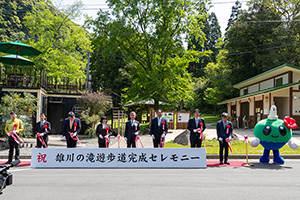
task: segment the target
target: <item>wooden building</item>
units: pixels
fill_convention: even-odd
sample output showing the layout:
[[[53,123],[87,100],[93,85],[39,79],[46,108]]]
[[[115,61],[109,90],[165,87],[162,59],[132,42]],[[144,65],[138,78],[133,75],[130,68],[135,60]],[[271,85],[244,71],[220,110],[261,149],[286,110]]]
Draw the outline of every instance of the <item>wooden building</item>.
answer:
[[[227,104],[227,111],[230,117],[230,120],[234,122],[235,126],[240,127],[246,127],[253,128],[258,121],[267,118],[270,108],[273,104],[277,106],[278,117],[282,119],[286,116],[293,117],[300,124],[300,67],[293,66],[288,64],[284,64],[275,68],[243,81],[234,85],[234,87],[240,91],[239,97],[226,100],[219,103],[219,105],[223,104]]]
[[[0,67],[1,74],[0,79],[0,100],[6,93],[13,92],[23,94],[21,93],[27,92],[32,94],[40,100],[36,104],[40,107],[36,112],[36,117],[31,120],[33,125],[40,120],[40,113],[46,113],[47,117],[47,120],[51,122],[53,134],[61,134],[62,130],[63,120],[66,118],[69,111],[74,111],[77,116],[80,115],[80,108],[77,104],[77,99],[81,97],[80,91],[82,91],[86,88],[77,80],[69,80],[64,78],[56,79],[47,77],[46,73],[41,70],[31,69],[26,71],[21,69],[18,73],[8,73],[12,71],[11,66],[5,66],[4,69]],[[84,130],[85,125],[84,121],[82,125]]]

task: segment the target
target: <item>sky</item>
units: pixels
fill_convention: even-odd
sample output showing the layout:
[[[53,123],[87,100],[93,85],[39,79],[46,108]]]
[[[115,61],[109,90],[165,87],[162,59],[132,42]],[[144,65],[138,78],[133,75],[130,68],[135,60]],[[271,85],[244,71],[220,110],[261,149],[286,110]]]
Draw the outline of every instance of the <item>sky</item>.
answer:
[[[215,12],[216,15],[220,24],[222,33],[223,34],[225,33],[225,29],[227,25],[228,20],[231,14],[231,10],[234,5],[236,0],[212,0],[212,4],[213,6],[210,10],[210,12]],[[106,0],[81,0],[84,5],[84,7],[82,11],[83,14],[87,14],[93,18],[97,17],[97,13],[100,8],[108,11],[108,7],[106,3]],[[52,0],[53,3],[58,7],[66,5],[70,5],[77,1],[75,0]],[[78,19],[74,22],[81,24],[81,26],[84,22],[84,18],[82,15],[81,19]],[[246,4],[247,0],[240,0],[243,9],[246,9]]]

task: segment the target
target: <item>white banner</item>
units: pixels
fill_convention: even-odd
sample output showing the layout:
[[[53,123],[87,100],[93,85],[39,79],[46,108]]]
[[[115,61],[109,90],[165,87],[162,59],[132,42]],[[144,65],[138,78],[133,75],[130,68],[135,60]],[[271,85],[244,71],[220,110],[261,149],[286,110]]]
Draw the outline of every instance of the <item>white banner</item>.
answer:
[[[103,148],[35,148],[32,150],[31,163],[31,167],[34,168],[206,168],[206,150],[203,148],[107,148],[109,149]]]

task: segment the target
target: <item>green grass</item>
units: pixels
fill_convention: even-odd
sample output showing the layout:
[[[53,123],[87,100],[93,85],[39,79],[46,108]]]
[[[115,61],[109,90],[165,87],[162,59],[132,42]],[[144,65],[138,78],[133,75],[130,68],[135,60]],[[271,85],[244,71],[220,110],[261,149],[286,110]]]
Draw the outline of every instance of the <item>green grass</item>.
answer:
[[[205,121],[205,123],[210,123],[208,124],[213,123],[217,123],[220,119],[221,121],[221,117],[219,115],[211,114],[201,114],[201,116]]]
[[[206,153],[209,154],[219,154],[219,142],[215,140],[206,140]],[[233,154],[244,154],[246,153],[245,144],[244,145],[243,141],[237,140],[233,140],[235,141],[231,141],[231,145],[233,152]],[[260,145],[259,146],[255,148],[250,146],[249,142],[248,145],[248,153],[251,154],[262,155],[263,153],[264,148]],[[300,154],[300,148],[296,149],[298,150],[293,150],[287,145],[284,146],[284,147],[280,149],[280,154]],[[172,141],[165,143],[165,148],[188,148],[191,146],[185,146],[174,143]],[[203,143],[202,142],[202,147],[204,147]]]

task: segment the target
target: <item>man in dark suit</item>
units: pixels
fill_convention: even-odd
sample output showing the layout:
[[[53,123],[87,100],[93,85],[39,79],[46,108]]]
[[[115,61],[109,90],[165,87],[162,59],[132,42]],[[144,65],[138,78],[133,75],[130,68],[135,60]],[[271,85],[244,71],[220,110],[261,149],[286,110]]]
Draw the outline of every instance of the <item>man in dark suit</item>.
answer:
[[[106,138],[104,137],[110,137],[108,136],[113,135],[117,136],[117,134],[114,134],[112,130],[111,131],[111,127],[108,123],[107,125],[107,118],[104,116],[102,116],[101,119],[101,123],[97,126],[96,130],[96,134],[98,137],[98,142],[99,148],[106,148]],[[108,131],[105,129],[108,128]]]
[[[74,113],[72,111],[68,113],[68,119],[67,117],[64,121],[63,128],[63,133],[66,138],[67,146],[67,148],[76,148],[77,142],[76,138],[77,134],[79,134],[81,130],[81,123],[80,119],[76,118]],[[77,123],[77,126],[73,126],[76,125]]]
[[[200,110],[195,108],[194,115],[196,117],[189,119],[188,123],[188,127],[187,128],[190,132],[190,138],[191,148],[195,148],[197,145],[197,148],[201,148],[202,141],[201,138],[201,134],[200,129],[202,129],[202,133],[206,128],[206,127],[204,119],[200,117]],[[202,122],[202,127],[201,125]]]
[[[136,114],[133,110],[130,114],[130,120],[126,122],[125,130],[125,134],[124,138],[126,142],[127,140],[127,148],[136,148],[136,138],[139,133],[140,129],[139,124],[139,122],[135,120]]]
[[[222,113],[221,118],[222,116],[222,120],[218,121],[216,126],[220,149],[219,153],[220,159],[220,164],[223,164],[223,148],[225,148],[225,152],[224,163],[229,165],[230,164],[228,161],[228,144],[226,140],[228,138],[230,141],[232,137],[232,130],[233,132],[232,124],[229,120],[228,122],[228,114],[226,113]]]
[[[45,149],[48,145],[48,134],[50,134],[51,130],[51,126],[50,122],[46,121],[45,119],[46,117],[44,113],[41,113],[40,116],[40,121],[36,123],[35,131],[35,135],[38,135],[39,133],[39,136],[37,136],[37,148],[41,148],[43,146]],[[42,144],[41,139],[44,143],[45,141],[45,144]],[[44,127],[47,126],[47,128]],[[40,135],[40,139],[39,137]]]
[[[167,120],[164,118],[162,118],[162,110],[158,109],[157,112],[157,117],[153,118],[151,124],[150,130],[150,134],[153,139],[153,142],[154,148],[158,148],[158,146],[161,146],[161,142],[163,142],[168,131],[168,129]]]

